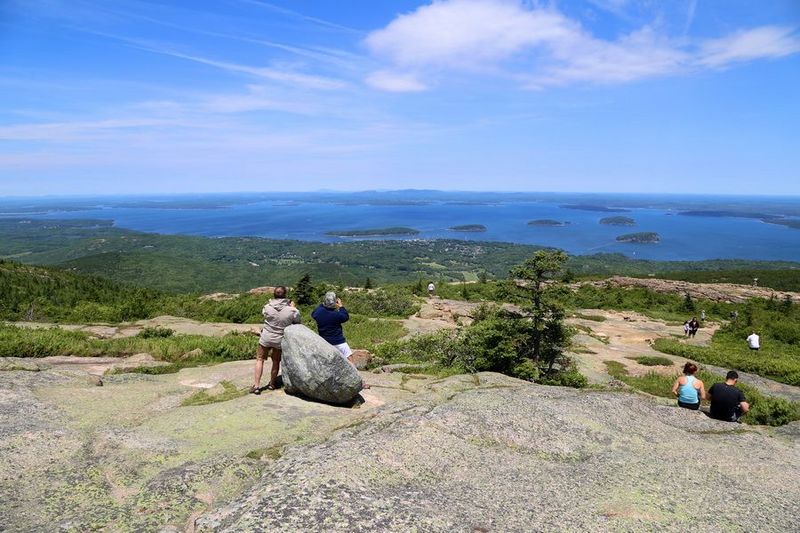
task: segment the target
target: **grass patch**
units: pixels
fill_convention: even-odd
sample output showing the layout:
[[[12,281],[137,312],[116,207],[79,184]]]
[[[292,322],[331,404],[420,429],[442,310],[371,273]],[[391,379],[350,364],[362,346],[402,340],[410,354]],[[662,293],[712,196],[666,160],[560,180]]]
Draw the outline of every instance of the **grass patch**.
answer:
[[[743,339],[732,338],[728,334],[717,332],[709,346],[699,346],[686,344],[676,339],[664,338],[656,339],[652,347],[661,352],[700,362],[752,373],[794,386],[800,386],[800,354],[797,347],[762,339],[762,349],[755,353],[748,349]]]
[[[574,313],[573,316],[575,318],[593,321],[598,322],[603,322],[607,320],[605,316],[599,315],[588,314],[578,313]]]
[[[756,388],[740,382],[736,386],[741,389],[751,406],[751,410],[742,418],[743,422],[750,424],[776,426],[781,426],[800,419],[800,402],[793,402],[779,398],[765,396]],[[653,372],[640,376],[630,376],[625,366],[617,361],[604,361],[608,371],[612,377],[642,391],[657,396],[674,399],[671,389],[674,382],[678,375],[666,376]],[[703,381],[707,391],[714,383],[725,382],[724,377],[702,369],[696,374],[698,378]]]
[[[674,362],[670,359],[665,357],[659,356],[640,356],[638,357],[629,357],[627,358],[633,360],[642,365],[647,366],[673,366]]]
[[[283,454],[283,445],[277,445],[275,446],[269,447],[252,450],[245,455],[246,458],[257,460],[262,460],[265,458],[272,460],[276,460],[281,458]]]
[[[223,390],[218,394],[209,394],[209,390],[202,390],[193,394],[181,402],[181,406],[197,406],[228,401],[247,395],[248,391],[245,389],[239,389],[234,384],[229,381],[220,381]]]

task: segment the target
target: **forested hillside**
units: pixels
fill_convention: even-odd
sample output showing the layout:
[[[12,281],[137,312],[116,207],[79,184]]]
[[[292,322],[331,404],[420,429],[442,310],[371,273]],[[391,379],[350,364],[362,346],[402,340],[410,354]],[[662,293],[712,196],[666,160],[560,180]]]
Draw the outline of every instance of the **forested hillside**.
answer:
[[[291,285],[307,272],[315,279],[341,285],[362,286],[368,279],[375,284],[416,282],[419,278],[437,281],[475,281],[485,273],[488,278],[506,278],[511,267],[522,262],[540,247],[510,243],[461,240],[362,240],[331,243],[274,240],[246,237],[211,238],[141,233],[116,228],[106,221],[2,219],[0,223],[0,256],[29,264],[60,266],[83,274],[101,276],[123,283],[171,292],[241,292],[256,286],[283,284]],[[567,276],[574,277],[618,275],[659,275],[665,271],[676,277],[683,272],[708,272],[712,279],[720,270],[737,270],[738,279],[756,271],[762,272],[760,284],[782,290],[795,290],[800,276],[800,263],[733,260],[716,260],[692,262],[665,262],[630,259],[620,254],[597,254],[588,256],[571,256],[567,264]]]

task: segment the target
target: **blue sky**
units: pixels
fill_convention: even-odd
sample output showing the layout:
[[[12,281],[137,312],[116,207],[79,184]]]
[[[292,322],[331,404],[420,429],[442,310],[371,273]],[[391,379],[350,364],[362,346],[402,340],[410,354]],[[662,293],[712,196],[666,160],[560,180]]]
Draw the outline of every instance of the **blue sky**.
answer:
[[[483,190],[767,194],[800,194],[800,3],[796,0],[596,0],[564,1],[484,0],[397,1],[353,0],[175,0],[0,0],[0,195],[87,194],[400,188]]]

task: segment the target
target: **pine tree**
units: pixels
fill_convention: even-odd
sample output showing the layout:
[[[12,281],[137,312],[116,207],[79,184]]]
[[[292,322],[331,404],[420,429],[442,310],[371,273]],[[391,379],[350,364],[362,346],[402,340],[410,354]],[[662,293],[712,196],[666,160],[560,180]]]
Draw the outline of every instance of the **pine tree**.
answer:
[[[372,289],[373,287],[373,283],[370,277],[367,277],[364,285],[364,289]]]
[[[309,305],[313,303],[314,288],[311,282],[310,274],[306,273],[300,279],[295,287],[294,298],[297,304],[304,305]]]
[[[559,301],[564,287],[555,281],[567,259],[567,255],[563,251],[540,250],[522,264],[512,269],[511,275],[522,282],[519,286],[527,295],[529,302],[524,309],[530,322],[529,335],[529,358],[538,366],[546,366],[548,371],[552,370],[553,366],[561,357],[569,341],[569,335],[564,324],[565,312]]]
[[[690,312],[695,310],[695,305],[689,293],[687,293],[686,292],[682,308],[686,311],[690,311]]]

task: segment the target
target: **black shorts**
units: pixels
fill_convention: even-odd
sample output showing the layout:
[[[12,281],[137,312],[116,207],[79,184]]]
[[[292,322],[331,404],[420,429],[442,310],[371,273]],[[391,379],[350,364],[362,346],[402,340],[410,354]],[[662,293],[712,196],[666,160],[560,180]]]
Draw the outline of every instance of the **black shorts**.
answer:
[[[700,406],[700,402],[693,404],[678,401],[678,405],[683,408],[693,410],[698,410]]]

